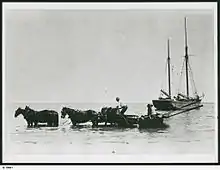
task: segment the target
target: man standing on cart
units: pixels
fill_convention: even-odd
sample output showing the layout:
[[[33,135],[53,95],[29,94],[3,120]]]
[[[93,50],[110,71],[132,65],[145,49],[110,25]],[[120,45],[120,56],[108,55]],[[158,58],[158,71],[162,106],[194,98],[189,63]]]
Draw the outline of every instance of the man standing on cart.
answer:
[[[116,102],[118,103],[117,106],[117,113],[120,114],[124,115],[124,114],[126,111],[128,107],[126,106],[128,105],[126,105],[121,102],[120,103],[120,98],[118,97],[116,97]]]

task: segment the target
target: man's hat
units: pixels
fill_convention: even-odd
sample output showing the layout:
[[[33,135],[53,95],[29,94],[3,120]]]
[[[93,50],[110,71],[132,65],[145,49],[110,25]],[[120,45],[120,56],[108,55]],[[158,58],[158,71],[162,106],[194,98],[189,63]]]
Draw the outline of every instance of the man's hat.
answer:
[[[119,101],[121,99],[118,97],[116,97],[116,101]]]

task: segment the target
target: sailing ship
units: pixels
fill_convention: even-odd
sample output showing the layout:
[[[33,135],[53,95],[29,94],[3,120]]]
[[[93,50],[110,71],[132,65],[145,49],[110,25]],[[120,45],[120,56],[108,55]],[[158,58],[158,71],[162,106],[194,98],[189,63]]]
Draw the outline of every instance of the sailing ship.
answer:
[[[186,107],[192,107],[199,106],[204,95],[203,93],[203,96],[199,96],[196,89],[192,74],[192,70],[189,64],[188,46],[187,41],[187,29],[186,16],[184,21],[185,29],[185,54],[184,59],[186,78],[186,94],[180,93],[180,92],[175,96],[172,99],[171,92],[171,87],[170,68],[170,57],[169,42],[169,38],[168,41],[168,55],[167,59],[168,69],[168,94],[165,90],[161,89],[161,93],[167,97],[158,97],[160,98],[156,100],[152,100],[152,102],[154,106],[157,110],[166,110],[164,111],[173,110],[179,110]],[[193,84],[194,90],[194,96],[190,96],[189,91],[189,73],[191,73],[191,80]]]

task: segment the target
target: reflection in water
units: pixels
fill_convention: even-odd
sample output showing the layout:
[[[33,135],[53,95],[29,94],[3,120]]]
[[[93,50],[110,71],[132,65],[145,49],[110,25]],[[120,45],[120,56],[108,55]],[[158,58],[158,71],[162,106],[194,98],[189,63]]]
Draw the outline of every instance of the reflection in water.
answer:
[[[165,120],[166,126],[161,128],[149,129],[127,128],[121,128],[108,126],[94,127],[93,129],[91,122],[75,126],[72,126],[71,122],[67,120],[62,120],[59,127],[49,127],[27,128],[25,124],[22,124],[14,119],[12,124],[10,126],[12,130],[10,134],[9,141],[5,144],[11,154],[110,154],[114,153],[121,154],[173,154],[183,153],[194,154],[200,153],[205,154],[209,153],[213,154],[215,150],[214,139],[215,116],[211,106],[209,105],[205,105],[202,109],[189,112],[186,114],[179,115]],[[136,110],[138,107],[136,104],[135,106]],[[140,113],[142,112],[140,108]]]
[[[166,127],[156,128],[141,129],[139,129],[140,134],[141,133],[146,133],[144,132],[151,133],[164,133],[169,132],[165,130],[170,127],[168,126],[168,124]]]
[[[188,125],[189,127],[192,121],[191,120],[191,116],[189,111],[185,113],[187,114],[184,115],[185,122],[184,125],[185,129],[188,129]],[[192,112],[193,112],[193,111],[192,110]]]

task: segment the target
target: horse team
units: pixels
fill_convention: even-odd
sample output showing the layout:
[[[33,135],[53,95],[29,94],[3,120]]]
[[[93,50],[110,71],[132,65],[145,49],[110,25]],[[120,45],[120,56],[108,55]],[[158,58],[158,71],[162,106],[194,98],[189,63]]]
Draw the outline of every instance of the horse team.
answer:
[[[125,127],[131,127],[138,123],[138,116],[132,115],[126,115],[124,114],[128,108],[125,104],[120,110],[116,107],[117,108],[107,107],[103,107],[100,112],[97,112],[93,110],[78,110],[66,107],[63,107],[61,111],[61,118],[65,118],[67,114],[69,116],[68,117],[71,121],[73,125],[74,126],[81,123],[85,123],[89,121],[91,121],[93,126],[98,126],[100,122],[105,124],[105,126],[109,123],[114,126]],[[54,127],[60,126],[59,125],[59,113],[53,110],[46,110],[36,111],[27,106],[23,109],[19,107],[15,112],[15,117],[19,116],[21,113],[27,122],[27,126],[30,127],[36,127],[41,123],[47,123],[47,126]]]
[[[22,114],[27,123],[27,126],[30,127],[34,127],[38,126],[38,123],[47,123],[47,126],[52,126],[57,127],[59,124],[59,117],[57,112],[52,110],[48,110],[36,111],[27,106],[26,105],[25,109],[21,109],[20,106],[15,112],[14,118]]]

